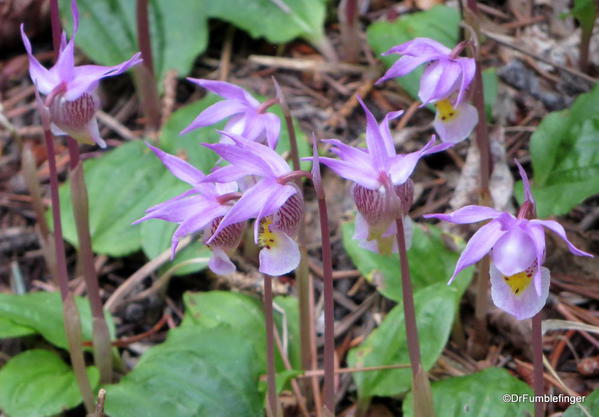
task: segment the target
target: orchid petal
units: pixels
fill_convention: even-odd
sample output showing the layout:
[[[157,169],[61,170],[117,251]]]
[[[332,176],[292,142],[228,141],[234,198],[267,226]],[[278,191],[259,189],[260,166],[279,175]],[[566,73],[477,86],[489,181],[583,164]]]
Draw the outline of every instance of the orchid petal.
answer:
[[[501,228],[501,223],[496,220],[493,220],[479,229],[471,238],[468,242],[464,250],[460,256],[456,264],[455,270],[449,281],[449,285],[462,270],[476,263],[486,255],[493,247],[498,240],[502,237],[505,232]]]
[[[514,161],[518,167],[519,173],[522,179],[524,191],[525,199],[525,201],[528,201],[534,205],[535,203],[534,197],[531,191],[531,189],[528,177],[525,170],[524,169],[517,159],[514,159]]]
[[[243,103],[235,100],[223,100],[225,101],[220,101],[208,107],[204,110],[185,128],[178,134],[184,135],[193,130],[203,127],[210,126],[226,118],[238,113],[245,111],[246,107]]]
[[[386,72],[383,76],[376,81],[375,85],[379,85],[385,81],[393,78],[405,76],[406,75],[413,71],[419,66],[427,62],[437,58],[437,56],[426,55],[417,57],[407,56],[403,56],[398,59]]]
[[[420,158],[422,158],[426,152],[434,143],[435,139],[433,138],[419,150],[411,153],[395,156],[392,160],[388,172],[391,178],[391,182],[395,185],[399,185],[404,183],[407,180],[414,170]]]
[[[535,289],[537,292],[537,294],[541,294],[542,287],[541,274],[539,267],[543,264],[543,259],[545,255],[545,232],[542,226],[538,225],[534,225],[528,224],[527,226],[529,234],[534,243],[535,247],[536,257],[536,263],[537,267],[535,270],[535,274],[533,278]]]
[[[521,294],[515,295],[510,287],[503,279],[504,275],[491,263],[490,269],[491,291],[491,296],[494,304],[499,308],[514,316],[517,320],[523,320],[532,317],[540,311],[545,304],[549,294],[550,274],[549,270],[544,267],[540,267],[540,290],[538,293],[530,284]]]
[[[136,53],[128,60],[114,66],[85,65],[74,67],[74,74],[72,80],[68,83],[68,87],[64,97],[69,100],[73,100],[85,93],[93,91],[101,79],[122,74],[134,66],[142,62],[141,53]]]
[[[371,156],[365,151],[359,148],[347,145],[336,139],[323,139],[322,141],[333,145],[333,147],[329,150],[345,161],[360,166],[360,169],[367,170],[374,170]]]
[[[212,255],[209,260],[208,266],[212,272],[218,275],[230,275],[236,271],[236,267],[224,250],[217,248],[212,248]]]
[[[267,175],[278,177],[291,172],[291,169],[286,161],[274,150],[265,145],[252,141],[246,139],[241,136],[232,134],[225,132],[218,132],[228,136],[235,141],[237,147],[242,149],[242,152],[246,159],[249,159],[248,154],[251,154],[253,158],[260,160],[260,164],[268,167],[267,171],[271,174],[266,174],[266,170],[262,175]]]
[[[473,106],[467,103],[462,103],[455,108],[456,115],[450,121],[443,121],[438,111],[434,120],[433,125],[441,140],[448,143],[456,143],[468,138],[477,124],[479,115],[477,109]]]
[[[203,79],[188,78],[186,79],[218,95],[227,99],[234,99],[242,101],[252,107],[257,107],[260,103],[242,88],[236,85],[222,81],[218,81]]]
[[[461,104],[463,100],[467,90],[472,82],[474,78],[476,70],[476,61],[472,58],[459,58],[457,61],[461,68],[461,83],[455,105]]]
[[[234,165],[228,165],[223,167],[220,167],[212,172],[205,176],[202,182],[207,183],[215,182],[218,183],[229,183],[233,181],[236,181],[243,177],[247,175],[247,173],[243,171],[238,167]]]
[[[281,123],[280,118],[276,114],[272,113],[267,113],[263,115],[264,119],[264,128],[268,145],[272,149],[276,149],[279,139]]]
[[[393,47],[381,55],[398,54],[415,56],[426,55],[431,55],[435,54],[442,55],[449,55],[452,51],[434,39],[419,37]]]
[[[152,219],[158,219],[174,223],[182,223],[187,219],[195,216],[204,217],[204,211],[208,211],[220,205],[211,201],[207,201],[202,195],[196,195],[184,197],[180,195],[171,199],[161,203],[148,209],[146,215],[131,224],[137,224]]]
[[[201,182],[205,176],[202,172],[187,162],[158,148],[153,146],[146,142],[146,146],[148,146],[172,174],[179,179],[193,186]]]
[[[277,244],[269,248],[262,248],[259,254],[259,263],[260,261],[259,272],[272,276],[280,276],[292,271],[298,267],[300,260],[300,254],[299,247],[296,241],[283,232],[275,231]]]
[[[420,82],[420,86],[418,94],[423,106],[434,100],[445,98],[446,97],[438,97],[436,94],[437,86],[444,75],[444,68],[445,62],[436,61],[427,66],[423,73]]]
[[[591,257],[595,256],[591,254],[578,249],[571,243],[567,237],[564,229],[562,225],[555,221],[551,220],[538,220],[536,219],[529,222],[534,225],[539,225],[544,227],[550,230],[556,234],[567,244],[569,249],[571,253],[578,256],[583,256]]]
[[[365,169],[350,162],[324,157],[319,158],[321,164],[323,164],[327,166],[340,176],[361,185],[366,188],[373,190],[379,189],[380,185],[375,172],[371,169]]]
[[[516,274],[525,270],[536,262],[537,256],[535,244],[527,229],[517,226],[507,230],[494,246],[492,252],[492,260],[495,265],[504,275],[509,276]]]
[[[457,83],[460,78],[462,69],[459,63],[446,60],[437,62],[442,69],[442,75],[438,81],[432,95],[435,99],[441,99],[449,97],[456,89]],[[424,80],[424,73],[423,78]]]
[[[461,208],[452,213],[446,214],[439,213],[422,215],[425,219],[434,218],[456,224],[462,224],[477,223],[484,220],[493,219],[501,215],[503,213],[490,207],[473,205],[469,205]]]
[[[385,169],[385,167],[388,157],[387,149],[388,147],[379,129],[379,126],[374,116],[359,96],[356,96],[366,115],[366,141],[369,153],[372,157],[374,164],[380,168],[378,169]]]
[[[242,146],[238,146],[235,144],[230,144],[216,143],[218,144],[203,143],[202,145],[212,150],[236,167],[240,172],[246,175],[255,175],[267,177],[275,177],[277,176],[272,170],[270,166],[258,155],[253,153],[249,153]],[[230,138],[233,137],[229,134],[225,134]],[[224,134],[226,132],[219,132]]]
[[[23,24],[21,24],[20,29],[23,42],[28,56],[29,64],[29,73],[32,80],[39,92],[43,94],[47,94],[55,88],[60,82],[56,74],[47,70],[41,64],[35,57],[32,52],[31,42],[25,33]]]
[[[392,156],[396,155],[395,145],[389,125],[389,122],[394,119],[401,116],[404,112],[401,109],[400,111],[390,112],[386,114],[383,120],[379,125],[379,129],[383,138],[384,143],[387,151],[387,155]]]

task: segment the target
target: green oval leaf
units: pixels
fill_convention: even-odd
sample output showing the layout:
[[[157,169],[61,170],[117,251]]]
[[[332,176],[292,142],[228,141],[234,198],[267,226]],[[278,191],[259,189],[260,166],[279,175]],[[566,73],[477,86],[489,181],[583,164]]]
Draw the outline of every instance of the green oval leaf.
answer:
[[[530,387],[525,383],[509,374],[506,370],[497,368],[489,368],[471,375],[449,378],[433,383],[432,389],[435,413],[436,417],[465,417],[472,416],[515,417],[524,417],[534,415],[534,406],[532,402],[525,400],[517,402],[512,402],[512,396],[526,395],[528,399],[534,395]],[[403,405],[404,416],[413,417],[413,409],[412,405],[413,397],[410,392]],[[504,401],[503,395],[510,395],[510,401]]]
[[[443,284],[435,284],[416,291],[414,297],[417,325],[420,342],[422,364],[425,370],[429,370],[433,366],[447,342],[458,305],[457,301],[460,295],[457,289]],[[403,306],[399,304],[391,310],[378,328],[371,333],[363,343],[349,352],[348,363],[350,367],[364,367],[403,364],[409,364]],[[357,372],[353,374],[358,390],[358,395],[362,400],[374,396],[393,396],[402,394],[411,388],[411,368],[362,372]]]
[[[12,358],[0,371],[0,409],[12,417],[38,417],[53,416],[78,405],[82,400],[75,377],[70,367],[55,353],[40,349],[32,349],[24,352]],[[92,387],[96,387],[99,381],[99,371],[94,367],[87,367],[87,374]]]
[[[262,397],[258,390],[258,381],[260,373],[255,358],[256,352],[244,336],[230,326],[222,325],[214,328],[207,328],[200,326],[185,326],[170,331],[167,340],[163,343],[152,348],[145,353],[133,371],[123,378],[120,383],[107,386],[106,413],[112,417],[209,416],[214,417],[228,417],[232,416],[257,417],[262,415]]]
[[[60,294],[56,292],[37,292],[20,295],[8,294],[0,294],[0,321],[8,322],[12,326],[16,326],[29,329],[35,333],[39,333],[48,341],[56,346],[65,349],[69,348],[65,334],[63,320],[63,308]],[[80,314],[83,341],[92,341],[92,319],[89,301],[82,297],[74,297]],[[109,313],[105,311],[105,315],[111,335],[115,334],[113,322]],[[0,333],[0,338],[15,336],[5,335]]]
[[[532,182],[532,189],[536,199],[538,217],[565,214],[585,199],[596,194],[599,189],[599,115],[596,110],[599,106],[599,82],[590,93],[580,95],[569,109],[548,114],[539,125],[531,138],[530,149],[534,175]],[[516,190],[519,201],[523,199],[522,185],[520,181]]]

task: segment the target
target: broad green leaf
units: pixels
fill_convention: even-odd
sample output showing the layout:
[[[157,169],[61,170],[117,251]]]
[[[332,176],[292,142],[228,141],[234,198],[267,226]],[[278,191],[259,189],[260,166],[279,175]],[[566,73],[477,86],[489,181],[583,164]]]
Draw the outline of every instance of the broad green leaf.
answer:
[[[84,174],[89,196],[89,218],[93,252],[115,256],[123,256],[138,250],[141,245],[140,226],[131,226],[133,221],[143,216],[145,209],[158,202],[156,193],[162,191],[157,188],[166,172],[159,160],[140,140],[126,143],[98,158],[84,162]],[[70,184],[64,184],[60,189],[63,232],[65,239],[77,247],[77,234],[71,207]]]
[[[246,337],[235,329],[224,324],[210,329],[202,326],[185,326],[170,331],[167,340],[144,353],[134,370],[122,379],[118,384],[106,386],[107,393],[106,412],[112,417],[209,416],[214,417],[227,417],[234,416],[255,417],[262,416],[262,397],[258,390],[258,381],[260,373],[253,345],[247,342]]]
[[[420,342],[422,364],[425,370],[429,370],[437,360],[447,342],[458,305],[457,301],[461,295],[457,288],[442,283],[425,287],[415,292],[415,299],[416,319]],[[357,368],[386,365],[409,364],[405,325],[403,310],[403,305],[399,304],[390,311],[379,327],[372,332],[363,343],[349,352],[348,359],[349,366]],[[353,374],[358,390],[359,398],[364,399],[374,396],[393,396],[402,394],[411,388],[411,369],[409,368],[363,372],[358,372]]]
[[[185,293],[184,297],[185,307],[185,315],[182,326],[200,326],[211,328],[224,324],[231,326],[249,342],[253,344],[257,354],[256,359],[262,372],[266,372],[266,357],[265,326],[262,302],[255,298],[244,294],[220,291],[213,291],[200,293]],[[297,298],[279,296],[274,299],[276,306],[281,308],[275,310],[275,320],[278,326],[279,333],[283,338],[283,315],[281,311],[285,312],[288,338],[287,342],[289,359],[293,367],[299,368],[300,364],[299,317]],[[282,371],[284,367],[280,358],[278,358],[277,368]]]
[[[318,43],[324,36],[323,28],[326,9],[326,0],[282,0],[278,1],[266,0],[222,0],[218,1],[209,1],[208,6],[208,12],[211,16],[227,21],[246,31],[253,37],[264,37],[272,43],[285,43],[297,37],[302,37],[312,42]]]
[[[162,0],[151,0],[149,6],[150,29],[154,64],[158,80],[162,79],[168,70],[173,69],[181,76],[187,75],[191,70],[194,60],[207,47],[208,33],[205,1],[199,0],[180,0],[176,1]],[[76,39],[77,46],[82,49],[89,58],[101,65],[114,65],[128,59],[138,51],[135,9],[136,2],[132,0],[78,0],[81,19]],[[60,0],[62,19],[71,22],[70,0]],[[70,32],[71,27],[70,23],[67,26]]]
[[[417,37],[425,37],[433,39],[452,49],[459,41],[459,31],[460,15],[456,9],[442,5],[437,5],[429,10],[405,15],[393,21],[379,21],[370,25],[367,30],[368,43],[383,62],[389,68],[399,57],[399,55],[379,56],[392,47],[411,40]],[[483,77],[486,113],[490,119],[497,95],[497,79],[494,67],[483,71]],[[421,66],[406,76],[397,78],[398,82],[412,98],[418,99],[419,81],[425,66]]]
[[[563,417],[586,417],[589,415],[594,416],[599,415],[599,388],[586,397],[582,397],[583,401],[579,403],[575,403],[569,406],[568,408],[562,416]],[[585,408],[589,412],[586,414],[581,410],[581,406]]]
[[[525,417],[534,415],[534,405],[529,399],[534,395],[530,387],[525,383],[511,375],[506,370],[498,368],[490,368],[467,376],[447,378],[432,384],[432,390],[436,417],[487,417]],[[403,405],[404,416],[413,417],[412,393],[409,393]],[[507,394],[516,396],[521,395],[527,395],[527,399],[516,402],[510,396],[510,401],[505,401],[503,396]]]
[[[599,189],[599,114],[596,110],[599,106],[599,84],[596,84],[592,91],[578,97],[570,109],[551,113],[546,116],[539,125],[531,138],[530,149],[534,175],[532,179],[532,188],[537,204],[537,213],[539,217],[565,214],[585,199],[596,194]],[[520,182],[517,188],[518,198],[522,201],[522,186]]]
[[[0,319],[12,325],[30,329],[36,333],[40,334],[51,343],[60,348],[67,349],[67,342],[64,330],[62,301],[58,292],[37,292],[20,295],[6,294],[0,294]],[[82,329],[82,337],[84,341],[92,341],[92,319],[88,299],[81,297],[74,297],[79,311]],[[109,312],[105,312],[110,332],[114,337],[115,331]],[[1,333],[0,337],[5,337]]]
[[[24,352],[14,357],[0,369],[0,408],[11,417],[42,417],[56,415],[81,403],[81,397],[75,377],[70,367],[55,353],[40,349],[32,349]],[[87,367],[87,374],[92,387],[98,386],[99,378],[99,371],[94,367]]]
[[[36,334],[37,332],[33,329],[29,327],[19,325],[7,318],[0,316],[0,339],[22,337]]]
[[[432,225],[422,225],[414,223],[412,243],[408,253],[408,258],[413,286],[415,290],[438,283],[446,283],[453,273],[459,253],[448,248],[443,238],[443,233],[440,228]],[[388,256],[375,253],[360,247],[358,241],[352,238],[354,231],[354,223],[344,223],[342,226],[343,244],[353,263],[368,280],[376,285],[378,290],[386,297],[398,302],[402,300],[400,265],[398,254]],[[468,287],[474,269],[470,268],[459,274],[453,284],[461,294]],[[458,237],[445,234],[445,238],[452,241],[459,251],[464,247],[463,241]]]

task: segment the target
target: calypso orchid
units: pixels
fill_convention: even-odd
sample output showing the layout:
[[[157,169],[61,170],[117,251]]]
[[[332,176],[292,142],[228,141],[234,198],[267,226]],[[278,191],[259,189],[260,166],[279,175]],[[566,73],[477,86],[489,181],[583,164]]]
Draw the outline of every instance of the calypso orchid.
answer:
[[[448,146],[444,144],[434,146],[434,137],[420,150],[407,154],[397,154],[389,126],[389,121],[401,115],[402,111],[389,113],[379,125],[362,100],[358,98],[367,118],[366,140],[367,150],[346,145],[337,139],[324,139],[323,141],[332,145],[331,151],[341,159],[322,157],[318,160],[341,176],[353,182],[351,193],[357,208],[356,225],[354,238],[358,240],[361,246],[371,251],[388,254],[397,251],[395,220],[400,216],[406,216],[412,201],[412,185],[409,179],[419,159],[425,155],[446,149]],[[406,220],[406,237],[409,245],[411,232],[410,222]]]
[[[426,38],[417,38],[396,46],[387,51],[382,55],[398,54],[402,55],[377,82],[378,84],[392,78],[405,76],[424,63],[428,64],[422,75],[418,94],[423,106],[433,102],[437,110],[433,124],[442,142],[455,143],[460,142],[468,137],[478,122],[478,113],[475,107],[465,102],[468,89],[474,77],[476,69],[476,61],[472,58],[458,57],[465,44],[460,42],[453,51],[436,41]]]
[[[206,89],[211,92],[221,96],[226,99],[210,106],[200,113],[180,134],[184,134],[201,127],[210,126],[225,118],[229,118],[224,128],[225,132],[240,135],[247,139],[266,143],[275,150],[279,138],[280,126],[280,119],[275,114],[266,112],[269,106],[275,103],[273,99],[263,103],[259,102],[241,87],[226,82],[201,79],[188,78],[188,80]],[[222,138],[225,142],[232,143],[224,134]]]
[[[564,228],[557,221],[549,220],[527,219],[530,207],[534,207],[534,201],[525,171],[516,161],[523,181],[526,200],[516,218],[508,212],[501,212],[489,207],[470,205],[462,208],[450,214],[428,214],[424,218],[434,218],[458,224],[475,223],[491,219],[472,236],[458,260],[449,284],[464,269],[476,263],[490,252],[491,256],[490,274],[491,280],[491,295],[495,305],[520,320],[532,317],[541,310],[545,303],[549,293],[550,273],[548,269],[542,266],[545,256],[545,229],[550,230],[567,243],[570,252],[578,256],[594,256],[576,248],[567,238]]]
[[[32,53],[32,46],[24,30],[24,25],[21,25],[21,31],[22,39],[28,55],[30,76],[39,93],[46,96],[45,103],[49,110],[52,133],[56,135],[69,135],[80,142],[91,144],[95,143],[104,148],[106,144],[100,135],[95,114],[100,106],[99,99],[95,91],[99,82],[103,78],[117,75],[126,71],[131,67],[141,62],[140,53],[133,55],[129,60],[114,66],[87,65],[75,66],[74,59],[74,40],[79,26],[79,14],[76,1],[72,0],[73,30],[71,39],[67,42],[65,33],[63,31],[59,54],[56,64],[48,70],[42,66]]]
[[[254,231],[255,239],[261,248],[259,256],[260,272],[272,276],[280,276],[293,270],[298,266],[300,259],[299,247],[295,240],[304,210],[304,201],[300,190],[292,181],[293,173],[286,161],[271,148],[238,135],[222,131],[220,133],[228,137],[234,143],[203,144],[231,164],[218,169],[207,175],[203,181],[222,183],[239,180],[249,176],[249,181],[253,182],[223,218],[215,231],[216,234],[228,226],[256,218]],[[211,245],[213,237],[206,242]]]
[[[237,184],[233,182],[216,184],[203,182],[207,175],[183,160],[148,144],[150,148],[173,175],[192,186],[193,188],[177,196],[148,209],[145,216],[134,222],[136,224],[151,219],[159,219],[179,224],[172,237],[171,254],[171,260],[174,256],[179,240],[188,235],[199,232],[203,234],[202,239],[212,251],[208,266],[216,274],[225,275],[234,272],[236,268],[229,258],[227,253],[237,248],[240,242],[246,221],[231,223],[225,227],[218,228],[222,219],[230,210],[232,206],[232,201],[240,197],[237,191]]]

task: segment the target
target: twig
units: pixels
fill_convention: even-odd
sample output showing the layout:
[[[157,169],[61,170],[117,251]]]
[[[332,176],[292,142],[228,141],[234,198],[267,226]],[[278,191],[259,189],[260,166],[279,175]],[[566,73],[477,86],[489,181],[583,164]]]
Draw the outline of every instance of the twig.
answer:
[[[300,71],[330,72],[336,74],[341,73],[362,74],[368,71],[368,67],[344,63],[338,63],[324,62],[310,59],[278,57],[258,55],[249,55],[249,61],[256,64],[272,67]]]
[[[113,313],[119,308],[123,298],[140,282],[170,259],[171,249],[169,248],[153,259],[148,262],[123,282],[108,299],[105,305],[106,309]],[[177,249],[177,253],[189,245],[191,241],[191,237],[186,237],[180,241]]]

